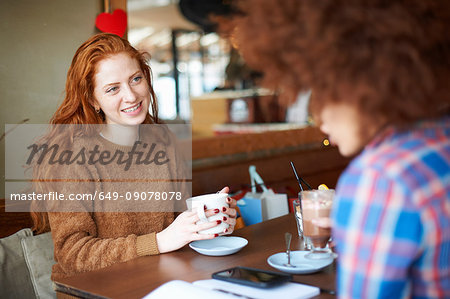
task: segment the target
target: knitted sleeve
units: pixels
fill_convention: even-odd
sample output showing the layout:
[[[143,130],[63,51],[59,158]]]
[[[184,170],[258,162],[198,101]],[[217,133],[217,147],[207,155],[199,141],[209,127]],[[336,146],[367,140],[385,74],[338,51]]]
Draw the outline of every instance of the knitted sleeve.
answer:
[[[54,256],[59,268],[67,275],[71,275],[80,272],[90,271],[108,266],[116,263],[130,260],[139,256],[159,254],[157,245],[155,231],[142,235],[130,229],[129,235],[125,234],[121,237],[104,238],[99,236],[98,227],[103,218],[98,216],[101,212],[93,212],[93,203],[89,201],[82,201],[72,200],[54,204],[51,212],[48,213],[54,246]],[[101,180],[97,175],[94,167],[83,165],[76,168],[69,166],[54,168],[60,178],[70,177],[69,181],[65,178],[62,182],[52,183],[52,189],[66,197],[75,194],[93,194],[102,189]],[[125,213],[114,215],[118,224],[122,221],[126,221]],[[112,236],[117,236],[113,224],[110,229]]]
[[[157,248],[156,239],[156,234],[152,233],[140,236],[133,234],[124,237],[114,238],[97,238],[96,223],[89,212],[51,212],[49,217],[54,245],[54,252],[56,261],[66,274],[73,274],[79,272],[90,271],[108,266],[116,263],[130,260],[139,256],[155,254],[159,253]]]

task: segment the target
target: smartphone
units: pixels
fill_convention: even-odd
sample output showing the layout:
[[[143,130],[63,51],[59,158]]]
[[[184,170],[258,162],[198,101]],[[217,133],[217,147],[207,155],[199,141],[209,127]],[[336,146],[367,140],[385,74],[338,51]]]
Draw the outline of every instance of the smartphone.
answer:
[[[269,288],[292,280],[292,275],[277,272],[269,271],[259,269],[244,267],[235,267],[213,273],[211,278],[215,279],[222,280],[234,283],[261,288]]]

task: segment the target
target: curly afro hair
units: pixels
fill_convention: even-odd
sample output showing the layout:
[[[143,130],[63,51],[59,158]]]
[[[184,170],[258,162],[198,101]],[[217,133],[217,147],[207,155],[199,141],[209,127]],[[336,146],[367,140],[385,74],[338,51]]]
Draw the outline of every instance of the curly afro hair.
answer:
[[[357,107],[364,116],[373,119],[380,117],[386,118],[390,123],[404,124],[449,113],[450,43],[450,1],[446,0],[244,0],[238,4],[238,12],[225,27],[232,28],[231,37],[246,61],[251,67],[264,73],[263,85],[281,92],[281,100],[286,104],[292,103],[299,91],[312,90],[311,108],[314,115],[318,115],[322,107],[331,102],[348,103]]]

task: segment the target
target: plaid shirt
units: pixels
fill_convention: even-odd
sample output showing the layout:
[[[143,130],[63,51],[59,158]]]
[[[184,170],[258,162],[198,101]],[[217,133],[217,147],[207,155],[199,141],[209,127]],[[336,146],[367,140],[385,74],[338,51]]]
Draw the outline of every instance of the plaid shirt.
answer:
[[[332,217],[334,222],[333,237],[336,243],[338,255],[338,276],[337,287],[340,298],[450,298],[450,117],[446,117],[438,121],[418,123],[409,131],[399,131],[393,128],[388,128],[368,145],[361,154],[352,161],[340,178],[336,190],[336,198]]]

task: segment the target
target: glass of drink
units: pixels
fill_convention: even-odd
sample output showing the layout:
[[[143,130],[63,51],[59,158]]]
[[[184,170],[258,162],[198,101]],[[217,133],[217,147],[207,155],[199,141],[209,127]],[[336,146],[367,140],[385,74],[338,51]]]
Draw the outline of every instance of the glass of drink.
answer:
[[[312,190],[300,192],[300,193],[303,227],[303,235],[306,240],[306,242],[312,245],[312,249],[310,253],[306,254],[305,257],[311,259],[323,259],[330,258],[333,256],[331,251],[328,246],[328,242],[331,236],[331,229],[319,227],[313,224],[311,220],[322,217],[330,217],[333,200],[335,192],[332,188],[328,190]]]

